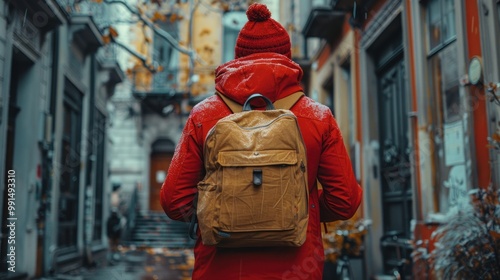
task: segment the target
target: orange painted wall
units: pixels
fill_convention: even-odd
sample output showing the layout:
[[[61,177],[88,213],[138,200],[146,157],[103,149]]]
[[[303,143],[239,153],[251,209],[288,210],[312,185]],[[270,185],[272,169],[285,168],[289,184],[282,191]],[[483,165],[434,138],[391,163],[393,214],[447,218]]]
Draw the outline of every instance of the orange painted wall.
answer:
[[[471,96],[476,103],[473,111],[476,164],[478,179],[478,187],[485,188],[490,184],[491,175],[490,166],[490,158],[487,139],[488,135],[488,123],[486,103],[483,97],[485,93],[484,90],[475,86],[470,86],[470,92]],[[468,60],[475,56],[482,57],[481,46],[481,41],[479,27],[479,16],[478,5],[476,1],[464,1],[465,9],[465,25],[467,33]]]
[[[323,48],[319,56],[317,61],[318,65],[318,70],[321,69],[328,60],[330,56],[332,49],[329,44],[326,44]]]
[[[413,31],[412,19],[411,0],[406,0],[406,7],[405,11],[406,13],[405,17],[407,21],[406,23],[408,27],[407,33],[408,41],[408,49],[406,50],[409,64],[408,71],[409,69],[409,77],[410,89],[409,87],[411,102],[411,111],[416,112],[418,111],[417,90],[416,84],[415,63],[414,38]],[[410,129],[413,129],[414,157],[414,162],[416,178],[416,195],[417,201],[422,201],[422,195],[420,175],[420,166],[419,143],[418,118],[411,118],[411,125]],[[423,214],[420,206],[418,204],[417,207],[416,220],[423,220]]]

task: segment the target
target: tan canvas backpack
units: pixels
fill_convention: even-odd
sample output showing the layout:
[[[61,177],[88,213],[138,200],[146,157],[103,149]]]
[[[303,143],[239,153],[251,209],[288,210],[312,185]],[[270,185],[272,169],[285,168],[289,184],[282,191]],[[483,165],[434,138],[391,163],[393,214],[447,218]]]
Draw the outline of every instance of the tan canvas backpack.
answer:
[[[206,176],[198,185],[197,218],[203,244],[224,247],[284,246],[301,246],[305,241],[308,222],[308,197],[306,149],[301,134],[296,117],[289,109],[304,94],[300,92],[272,104],[267,98],[259,94],[250,95],[243,107],[219,94],[234,113],[221,119],[209,132],[206,138],[204,149]],[[266,110],[252,110],[249,101],[255,98],[263,98],[267,104]]]

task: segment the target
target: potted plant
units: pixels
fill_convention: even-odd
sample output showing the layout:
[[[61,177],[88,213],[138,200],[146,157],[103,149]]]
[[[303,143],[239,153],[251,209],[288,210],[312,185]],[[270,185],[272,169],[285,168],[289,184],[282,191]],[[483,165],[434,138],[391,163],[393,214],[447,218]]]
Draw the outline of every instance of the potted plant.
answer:
[[[430,254],[429,262],[436,278],[441,279],[500,279],[500,212],[499,195],[498,191],[490,187],[486,189],[476,189],[470,193],[470,204],[466,207],[462,207],[452,215],[447,223],[439,227],[433,234],[433,238],[436,238],[435,248]]]

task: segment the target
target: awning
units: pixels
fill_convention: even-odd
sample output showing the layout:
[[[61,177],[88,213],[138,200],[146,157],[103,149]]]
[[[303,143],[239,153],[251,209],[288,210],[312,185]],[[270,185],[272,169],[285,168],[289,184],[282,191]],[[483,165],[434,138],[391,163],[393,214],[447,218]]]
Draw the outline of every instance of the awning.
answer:
[[[369,10],[375,1],[373,0],[331,0],[331,6],[333,10],[341,12],[349,13],[350,17],[349,21],[350,25],[356,28],[361,28],[368,15]]]
[[[302,32],[305,38],[320,38],[328,40],[330,42],[335,38],[341,34],[342,28],[342,24],[344,20],[345,14],[344,12],[335,11],[328,7],[318,7],[312,9],[307,20]]]
[[[172,90],[172,93],[159,93],[149,92],[147,93],[133,92],[133,96],[140,101],[142,115],[151,114],[156,114],[161,116],[165,114],[164,110],[167,106],[171,105],[180,104],[181,100],[186,97],[186,92]]]
[[[331,6],[333,10],[353,13],[356,8],[356,13],[364,12],[364,11],[369,9],[372,5],[374,1],[372,0],[332,0],[331,2]]]
[[[80,49],[87,54],[96,52],[98,48],[103,47],[104,43],[102,39],[102,35],[93,19],[93,17],[89,15],[80,15],[76,14],[71,16],[71,28],[72,36],[73,40]]]

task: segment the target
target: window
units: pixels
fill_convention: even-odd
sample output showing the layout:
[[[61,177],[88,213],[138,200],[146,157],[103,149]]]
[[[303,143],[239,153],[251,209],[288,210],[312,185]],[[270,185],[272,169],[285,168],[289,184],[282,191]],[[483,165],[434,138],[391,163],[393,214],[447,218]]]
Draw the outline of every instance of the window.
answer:
[[[153,61],[163,68],[163,70],[154,74],[151,89],[153,91],[168,92],[173,88],[178,88],[178,82],[179,54],[166,39],[154,33],[154,39],[153,46],[154,44]],[[169,33],[173,38],[178,39],[178,33],[179,25],[176,23],[166,22],[159,23],[159,27]]]
[[[458,56],[456,44],[452,44],[429,57],[428,61],[429,63],[429,72],[433,87],[432,89],[438,100],[435,101],[442,106],[442,114],[439,115],[438,119],[442,122],[450,122],[461,118],[460,110],[459,87],[457,59]]]
[[[462,197],[466,196],[467,182],[465,167],[464,125],[462,121],[464,111],[459,89],[459,73],[457,62],[459,58],[456,40],[455,9],[453,0],[429,0],[427,4],[427,28],[428,48],[427,65],[430,84],[429,89],[429,106],[431,110],[434,130],[431,135],[433,142],[434,158],[436,162],[434,188],[437,195],[435,208],[436,212],[445,213]]]
[[[328,0],[312,0],[312,5],[313,7],[322,6],[328,6],[329,2],[332,2]]]
[[[95,109],[95,115],[96,117],[93,136],[93,140],[95,147],[96,158],[95,165],[95,192],[94,219],[93,240],[96,241],[100,240],[102,235],[103,230],[102,226],[104,222],[102,218],[103,216],[103,209],[104,169],[106,136],[105,132],[106,126],[106,121],[105,117],[99,110]]]
[[[333,74],[330,75],[330,76],[325,82],[322,87],[325,94],[325,98],[322,100],[324,105],[328,106],[330,109],[333,115],[335,115],[335,107],[334,109],[335,100],[334,83]]]
[[[351,67],[349,62],[350,58],[348,58],[345,63],[341,65],[340,71],[341,75],[341,79],[346,87],[346,91],[348,99],[348,121],[349,125],[348,134],[348,141],[349,145],[350,157],[352,163],[353,169],[356,173],[356,177],[359,181],[360,177],[359,170],[360,170],[359,153],[359,143],[357,142],[356,135],[357,128],[356,125],[356,119],[355,112],[356,114],[355,102],[355,98],[353,94],[351,84],[352,80],[351,71]]]
[[[454,39],[456,35],[455,21],[455,17],[454,0],[430,0],[427,6],[428,36],[429,49],[432,51],[440,47],[445,43],[450,41]]]
[[[59,215],[58,246],[63,249],[70,251],[76,250],[77,241],[78,225],[79,186],[80,182],[80,158],[81,136],[81,115],[82,97],[79,91],[68,82],[66,80],[65,90],[63,116],[63,131],[60,164],[57,166],[60,171],[60,180],[59,184],[60,188],[59,206],[58,211]]]
[[[356,127],[355,118],[355,114],[356,110],[355,109],[354,98],[353,93],[351,87],[351,68],[349,63],[346,63],[341,66],[341,77],[344,83],[347,87],[348,103],[348,108],[349,132],[349,142],[352,146],[356,142],[355,135]]]
[[[497,0],[497,11],[498,11],[497,15],[499,22],[499,26],[500,24],[500,0]]]
[[[224,14],[223,21],[223,52],[222,57],[223,63],[227,62],[233,59],[235,54],[234,51],[237,39],[239,32],[243,26],[247,22],[247,18],[245,12],[234,11],[236,12],[229,12]]]

